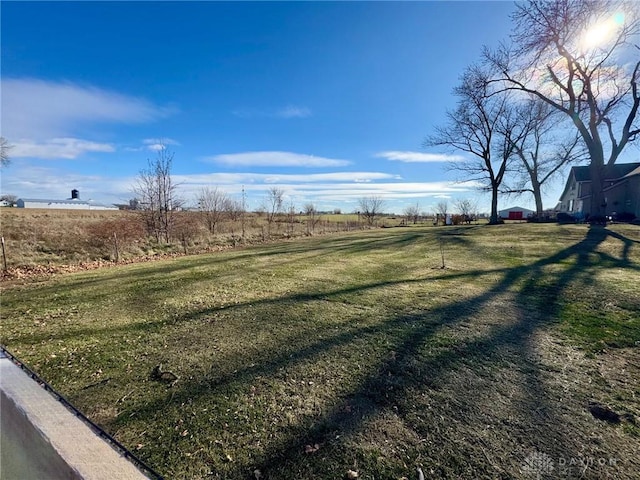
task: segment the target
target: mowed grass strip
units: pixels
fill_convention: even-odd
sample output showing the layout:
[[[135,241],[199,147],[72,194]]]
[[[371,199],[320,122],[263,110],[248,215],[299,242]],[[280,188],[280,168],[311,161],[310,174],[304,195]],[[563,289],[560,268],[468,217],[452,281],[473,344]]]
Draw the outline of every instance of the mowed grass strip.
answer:
[[[639,419],[640,331],[640,228],[618,224],[606,228],[519,224],[515,225],[387,229],[300,240],[266,246],[58,276],[49,279],[3,285],[1,341],[73,403],[167,478],[256,478],[255,470],[264,478],[343,478],[348,470],[358,471],[360,478],[414,478],[416,466],[435,478],[530,478],[534,455],[547,454],[557,465],[581,458],[592,462],[565,474],[594,478],[634,478],[639,468],[640,432],[631,420]],[[606,404],[630,420],[616,426],[593,418],[586,407],[591,400]],[[179,378],[174,384],[153,378],[152,370],[158,365]]]

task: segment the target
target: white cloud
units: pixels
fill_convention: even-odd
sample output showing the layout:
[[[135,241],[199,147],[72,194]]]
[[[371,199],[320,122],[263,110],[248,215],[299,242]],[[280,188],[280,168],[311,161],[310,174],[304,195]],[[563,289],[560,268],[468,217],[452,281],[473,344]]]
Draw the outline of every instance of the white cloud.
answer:
[[[274,175],[247,172],[243,173],[220,173],[185,175],[172,175],[173,179],[179,187],[179,195],[190,203],[202,187],[215,185],[239,199],[243,187],[247,195],[250,208],[256,208],[264,198],[269,188],[276,186],[283,189],[291,200],[300,205],[310,201],[320,204],[342,205],[357,202],[360,197],[374,195],[383,197],[390,202],[403,200],[412,201],[429,198],[451,198],[461,195],[467,195],[478,187],[474,182],[459,183],[443,181],[439,182],[404,182],[396,176],[380,172],[343,172],[303,175],[281,175],[276,179]],[[14,194],[24,198],[68,198],[73,187],[80,190],[82,198],[95,200],[104,203],[125,203],[134,196],[132,190],[136,175],[117,177],[98,175],[88,175],[57,169],[21,165],[18,158],[15,163],[5,170],[1,178],[3,192]]]
[[[15,143],[23,139],[42,140],[59,137],[75,136],[77,128],[90,123],[120,123],[131,124],[151,122],[172,113],[170,109],[158,106],[142,98],[126,95],[92,86],[83,86],[69,82],[57,82],[34,79],[7,78],[1,80],[2,96],[3,136]]]
[[[424,163],[447,162],[453,162],[466,160],[463,156],[457,155],[427,153],[408,151],[387,151],[376,154],[376,157],[385,158],[392,161],[398,161],[408,163]]]
[[[256,166],[265,167],[337,167],[349,165],[351,162],[345,160],[333,159],[289,152],[275,151],[259,151],[257,152],[246,152],[231,154],[224,154],[206,158],[206,160],[221,164],[238,167]]]
[[[305,107],[301,107],[293,105],[289,105],[284,108],[277,111],[275,116],[282,118],[305,118],[311,116],[311,110]]]
[[[353,182],[355,183],[370,182],[377,180],[400,179],[397,175],[388,174],[379,172],[336,172],[334,173],[308,174],[307,175],[287,174],[278,175],[272,174],[250,173],[216,173],[192,175],[182,175],[176,176],[176,180],[181,184],[220,185],[220,186],[249,185],[253,184],[258,185],[264,185],[264,188],[269,188],[274,184],[286,184],[288,185],[312,183]]]
[[[168,138],[150,138],[148,139],[144,139],[143,142],[147,150],[156,151],[160,151],[166,149],[168,145],[180,145],[178,141]]]
[[[25,157],[48,159],[74,159],[85,153],[92,152],[111,152],[115,151],[114,146],[110,144],[93,142],[72,138],[55,138],[48,141],[37,143],[38,142],[20,141],[15,143],[11,150],[11,156],[16,158]]]
[[[239,195],[243,187],[249,198],[259,202],[273,185],[283,189],[288,196],[298,202],[313,201],[324,202],[356,201],[361,197],[374,195],[389,199],[412,199],[431,198],[443,196],[449,197],[470,192],[477,189],[478,184],[474,182],[459,183],[446,181],[436,182],[402,182],[397,176],[376,172],[338,172],[336,173],[309,175],[273,175],[250,173],[219,173],[175,176],[175,180],[184,191],[186,197],[193,197],[202,187],[215,185],[233,195]],[[388,180],[383,183],[376,180]],[[367,178],[371,181],[361,181]]]

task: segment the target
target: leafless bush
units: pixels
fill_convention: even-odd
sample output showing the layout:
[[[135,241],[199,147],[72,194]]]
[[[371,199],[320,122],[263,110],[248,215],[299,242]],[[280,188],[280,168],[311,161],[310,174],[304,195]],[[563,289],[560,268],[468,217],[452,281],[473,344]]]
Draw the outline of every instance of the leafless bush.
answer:
[[[87,240],[90,246],[101,248],[112,245],[114,240],[114,233],[120,245],[126,245],[135,242],[141,242],[145,240],[145,227],[140,216],[134,215],[124,217],[109,219],[103,219],[87,225],[85,228]],[[75,241],[79,240],[76,237]]]

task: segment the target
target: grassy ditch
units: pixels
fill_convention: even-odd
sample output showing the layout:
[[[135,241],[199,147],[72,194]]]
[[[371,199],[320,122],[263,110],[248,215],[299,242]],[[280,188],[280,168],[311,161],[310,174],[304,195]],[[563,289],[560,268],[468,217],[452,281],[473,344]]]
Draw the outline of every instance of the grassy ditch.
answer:
[[[640,421],[640,291],[640,228],[620,224],[608,228],[522,224],[497,226],[421,227],[355,232],[134,265],[60,275],[44,280],[4,282],[0,341],[93,419],[167,478],[344,478],[350,469],[362,478],[415,478],[418,467],[433,478],[531,478],[562,475],[587,478],[635,478],[639,469],[640,432],[634,422]],[[598,402],[623,416],[620,424],[599,420],[590,413],[589,402]],[[158,365],[178,378],[167,382],[151,374]]]

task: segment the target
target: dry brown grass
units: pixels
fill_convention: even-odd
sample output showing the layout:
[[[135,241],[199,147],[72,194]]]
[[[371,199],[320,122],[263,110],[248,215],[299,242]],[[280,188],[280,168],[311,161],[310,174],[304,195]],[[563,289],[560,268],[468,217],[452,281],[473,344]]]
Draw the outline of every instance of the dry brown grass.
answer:
[[[245,245],[252,245],[311,235],[321,235],[360,229],[367,227],[353,215],[340,215],[320,216],[318,222],[311,227],[305,215],[298,215],[291,219],[282,214],[269,230],[265,216],[253,213],[246,215],[244,223],[239,219],[221,221],[217,226],[215,235],[208,232],[198,212],[178,212],[175,217],[175,224],[170,242],[165,244],[155,242],[147,233],[139,212],[130,211],[107,211],[1,208],[0,213],[0,234],[5,240],[7,267],[1,278],[29,275],[35,273],[49,273],[101,267],[107,262],[127,263],[183,254],[203,253]],[[400,219],[393,218],[380,221],[380,226],[399,224]]]

